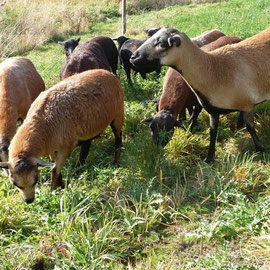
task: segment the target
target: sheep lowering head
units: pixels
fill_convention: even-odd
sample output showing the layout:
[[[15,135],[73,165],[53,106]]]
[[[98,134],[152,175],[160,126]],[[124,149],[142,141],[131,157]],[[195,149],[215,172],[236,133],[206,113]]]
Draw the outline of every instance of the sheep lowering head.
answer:
[[[58,44],[64,47],[65,53],[67,57],[71,55],[71,54],[78,45],[80,40],[80,38],[76,39],[71,39],[64,42],[58,42]]]
[[[53,165],[51,173],[51,190],[63,186],[61,171],[62,166],[75,147],[82,142],[88,141],[96,137],[104,131],[109,124],[115,136],[115,148],[114,163],[119,164],[122,141],[121,129],[124,122],[123,90],[118,79],[111,73],[105,70],[99,69],[80,73],[70,77],[44,92],[34,101],[23,124],[18,130],[11,142],[8,162],[0,164],[1,167],[10,169],[10,178],[12,182],[20,191],[24,199],[27,203],[31,203],[34,199],[35,193],[35,185],[38,179],[38,166],[44,166]],[[44,156],[49,156],[54,163],[46,163],[39,159]]]
[[[188,108],[191,118],[190,116],[189,124],[191,124],[190,131],[192,131],[197,122],[198,116],[202,109],[195,95],[180,74],[176,70],[169,68],[165,76],[162,95],[159,101],[158,112],[155,116],[145,119],[141,122],[148,123],[151,131],[152,138],[155,143],[165,146],[173,134],[174,128],[176,126],[181,126],[181,122],[177,118],[178,114],[182,119],[185,114],[185,109]],[[206,32],[200,36],[192,38],[192,42],[200,46],[206,44],[201,48],[206,51],[210,51],[221,47],[225,45],[240,42],[242,39],[231,36],[226,36],[217,29]],[[167,131],[162,133],[162,137],[159,136],[159,131]],[[166,132],[168,133],[166,137]]]
[[[255,145],[256,151],[263,151],[264,148],[257,136],[254,125],[254,105],[269,99],[270,95],[270,27],[258,34],[236,44],[226,46],[210,52],[205,52],[192,43],[192,41],[183,33],[171,28],[160,30],[144,43],[131,57],[131,63],[136,66],[158,65],[165,65],[173,67],[181,73],[199,99],[202,105],[210,115],[210,143],[207,158],[204,160],[209,163],[214,157],[219,115],[228,113],[234,111],[241,111],[248,130],[252,138]]]
[[[8,148],[11,140],[15,134],[16,130],[16,124],[18,120],[24,120],[32,102],[41,92],[45,90],[45,86],[43,80],[36,70],[32,62],[28,59],[20,57],[15,57],[6,60],[0,64],[0,136],[0,160],[6,162],[8,159]]]

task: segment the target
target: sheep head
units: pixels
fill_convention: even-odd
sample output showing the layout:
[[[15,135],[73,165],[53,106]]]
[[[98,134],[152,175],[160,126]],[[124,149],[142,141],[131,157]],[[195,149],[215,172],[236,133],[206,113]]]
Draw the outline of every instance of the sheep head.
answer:
[[[19,156],[19,159],[15,159],[9,162],[0,162],[0,167],[2,168],[9,169],[9,177],[11,182],[20,192],[22,196],[26,203],[33,203],[35,196],[35,187],[37,182],[39,178],[39,174],[38,167],[41,166],[51,166],[55,164],[50,162],[46,162],[36,159],[30,159],[23,156]]]
[[[161,65],[165,65],[175,67],[178,59],[179,51],[177,47],[181,46],[182,38],[186,37],[184,33],[179,33],[176,29],[170,28],[163,28],[158,31],[151,37],[144,42],[143,45],[138,48],[131,56],[130,61],[135,67],[149,66],[153,66],[157,67]]]
[[[70,56],[74,49],[78,46],[80,39],[80,38],[76,39],[71,39],[64,42],[58,42],[59,45],[63,46],[67,57]]]
[[[172,137],[174,132],[174,127],[180,125],[179,121],[175,120],[171,112],[167,110],[161,110],[153,117],[146,118],[141,122],[149,124],[149,126],[153,142],[158,145],[161,145],[162,147],[166,146],[166,145]]]

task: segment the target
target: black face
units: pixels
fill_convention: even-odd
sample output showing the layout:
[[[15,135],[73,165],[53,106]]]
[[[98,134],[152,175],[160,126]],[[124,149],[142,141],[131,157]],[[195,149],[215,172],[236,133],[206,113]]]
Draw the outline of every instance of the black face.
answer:
[[[151,122],[149,126],[149,127],[151,131],[152,138],[155,144],[160,145],[163,147],[167,144],[172,137],[174,132],[174,125],[175,121],[172,116],[172,114],[168,111],[160,111],[154,118]]]
[[[67,57],[69,56],[78,45],[80,40],[80,38],[76,39],[75,41],[75,39],[71,39],[64,42],[59,42],[59,44],[63,46]]]
[[[118,50],[120,50],[120,49],[125,42],[126,41],[130,39],[124,36],[120,36],[117,38],[112,39],[115,40],[116,40],[118,44]]]

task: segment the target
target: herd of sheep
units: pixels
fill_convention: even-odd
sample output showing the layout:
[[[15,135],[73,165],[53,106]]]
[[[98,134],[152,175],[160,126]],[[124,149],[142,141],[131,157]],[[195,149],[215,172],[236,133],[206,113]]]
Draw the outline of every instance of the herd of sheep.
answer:
[[[190,115],[191,132],[196,123],[199,114],[203,108],[210,114],[210,143],[206,162],[212,161],[214,157],[219,115],[235,111],[240,111],[238,126],[245,124],[254,142],[256,151],[263,151],[263,146],[256,133],[253,118],[255,105],[270,98],[270,77],[268,73],[270,69],[270,28],[243,41],[239,37],[227,36],[218,30],[213,30],[191,39],[174,28],[154,28],[146,31],[148,36],[146,40],[129,39],[123,36],[117,38],[118,49],[111,38],[102,36],[96,37],[79,45],[80,39],[58,43],[64,47],[66,58],[60,70],[60,82],[45,92],[44,82],[29,59],[18,57],[8,59],[0,64],[0,167],[9,171],[10,180],[20,191],[24,200],[28,203],[34,202],[35,188],[39,175],[38,166],[52,166],[51,175],[51,190],[64,186],[62,179],[61,170],[66,160],[76,146],[80,146],[79,165],[83,164],[87,157],[92,140],[97,137],[110,125],[115,137],[115,152],[114,163],[119,164],[122,141],[122,127],[124,123],[124,92],[116,73],[119,58],[127,75],[127,79],[131,84],[131,70],[140,73],[144,79],[147,73],[154,71],[159,75],[161,65],[169,66],[164,82],[162,95],[157,102],[157,114],[142,121],[149,124],[153,141],[164,146],[172,136],[175,126],[181,126],[181,120],[186,116],[186,108]],[[49,156],[52,162],[46,162],[40,159],[45,156]],[[159,136],[160,130],[165,130],[169,136]],[[16,130],[17,120],[24,123]]]

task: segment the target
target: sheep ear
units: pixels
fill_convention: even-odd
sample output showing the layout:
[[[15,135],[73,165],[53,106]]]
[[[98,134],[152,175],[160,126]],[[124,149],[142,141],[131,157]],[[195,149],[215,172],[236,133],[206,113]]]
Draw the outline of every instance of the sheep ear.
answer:
[[[141,121],[141,123],[143,123],[147,124],[153,121],[153,117],[148,117],[150,118],[146,118]]]
[[[168,38],[168,43],[169,47],[172,47],[174,43],[178,48],[180,46],[181,42],[180,38],[181,37],[176,36]]]
[[[62,46],[64,46],[64,42],[62,42],[58,41],[58,44]]]
[[[47,162],[42,160],[38,160],[36,164],[36,166],[40,167],[53,166],[54,166],[54,163],[52,162]]]
[[[9,167],[9,163],[7,162],[0,162],[0,168],[8,169]]]

